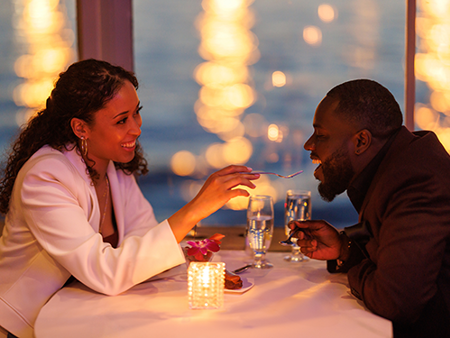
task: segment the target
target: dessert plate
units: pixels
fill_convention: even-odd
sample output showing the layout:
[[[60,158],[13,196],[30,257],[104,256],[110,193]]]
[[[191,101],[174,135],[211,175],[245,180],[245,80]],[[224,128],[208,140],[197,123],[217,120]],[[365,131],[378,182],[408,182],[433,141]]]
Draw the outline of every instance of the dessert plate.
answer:
[[[225,289],[225,293],[241,294],[246,292],[251,289],[254,285],[254,280],[250,278],[245,278],[241,277],[243,284],[242,288],[238,289]]]

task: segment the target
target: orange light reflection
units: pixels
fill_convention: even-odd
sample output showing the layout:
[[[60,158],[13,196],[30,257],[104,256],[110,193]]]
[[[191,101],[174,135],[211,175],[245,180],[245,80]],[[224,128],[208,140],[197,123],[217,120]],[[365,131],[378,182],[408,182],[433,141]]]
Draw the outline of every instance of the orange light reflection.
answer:
[[[44,107],[45,102],[53,87],[53,82],[59,73],[65,69],[68,64],[74,61],[75,53],[73,48],[74,34],[72,30],[67,27],[68,20],[65,14],[65,7],[57,0],[26,0],[15,2],[17,16],[16,33],[18,40],[23,41],[27,48],[27,53],[19,57],[16,61],[14,67],[16,74],[25,80],[14,89],[13,96],[16,105],[24,108],[18,115],[16,119],[19,125],[25,123],[31,116]]]
[[[424,0],[419,0],[418,5],[419,11],[418,11],[416,28],[419,39],[418,47],[419,51],[416,55],[415,60],[415,70],[417,78],[426,83],[430,89],[430,102],[426,104],[422,103],[417,103],[415,109],[415,119],[417,127],[421,129],[432,130],[436,133],[446,149],[450,152],[450,128],[448,118],[450,115],[450,23],[449,19],[450,15],[450,1],[446,0],[436,0],[432,1]]]

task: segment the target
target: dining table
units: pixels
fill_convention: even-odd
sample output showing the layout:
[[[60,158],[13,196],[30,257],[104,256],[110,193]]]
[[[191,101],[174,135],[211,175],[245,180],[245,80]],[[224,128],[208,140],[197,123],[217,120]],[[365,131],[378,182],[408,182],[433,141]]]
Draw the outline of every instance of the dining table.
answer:
[[[243,337],[272,338],[290,336],[310,338],[337,337],[350,338],[393,337],[392,323],[368,310],[361,301],[352,295],[349,288],[346,273],[331,274],[326,271],[326,261],[308,260],[300,262],[285,261],[286,252],[268,252],[266,257],[274,266],[269,269],[248,269],[240,274],[244,286],[237,290],[225,290],[223,307],[216,309],[190,309],[188,299],[187,266],[183,264],[143,282],[116,296],[107,296],[92,290],[76,281],[58,291],[41,310],[35,324],[35,338],[154,337],[179,337],[188,338],[211,337],[218,338]],[[213,261],[224,262],[227,269],[231,271],[253,261],[250,253],[243,250],[221,250],[214,255]]]

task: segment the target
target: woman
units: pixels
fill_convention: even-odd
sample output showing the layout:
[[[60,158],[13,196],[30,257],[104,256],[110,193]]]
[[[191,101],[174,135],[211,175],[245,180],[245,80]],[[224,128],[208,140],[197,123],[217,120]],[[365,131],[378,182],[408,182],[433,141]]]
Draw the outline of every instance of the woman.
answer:
[[[242,166],[230,166],[211,175],[195,198],[167,220],[157,223],[150,205],[143,196],[133,176],[147,173],[147,165],[138,142],[142,122],[140,114],[141,107],[137,93],[138,82],[132,73],[103,61],[85,60],[71,65],[58,79],[46,105],[21,133],[13,146],[0,187],[0,212],[6,214],[6,223],[0,243],[0,326],[18,337],[32,337],[35,320],[40,309],[72,276],[93,290],[109,295],[116,295],[165,270],[183,263],[185,259],[179,243],[195,224],[221,207],[234,196],[249,196],[247,191],[235,187],[242,184],[252,189],[256,186],[250,181],[260,176],[247,173],[252,169]]]

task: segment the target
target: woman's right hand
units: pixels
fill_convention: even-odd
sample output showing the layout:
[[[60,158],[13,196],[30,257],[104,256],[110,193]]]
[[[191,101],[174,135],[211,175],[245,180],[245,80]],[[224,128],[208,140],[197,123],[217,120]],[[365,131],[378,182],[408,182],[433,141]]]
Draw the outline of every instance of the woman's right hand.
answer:
[[[233,165],[222,169],[212,174],[206,181],[194,199],[187,204],[172,216],[168,220],[178,241],[181,241],[193,226],[219,209],[231,199],[238,196],[242,196],[249,197],[249,192],[238,186],[246,186],[251,189],[255,189],[255,185],[251,181],[259,178],[260,174],[250,174],[252,169],[245,166],[239,166]]]

